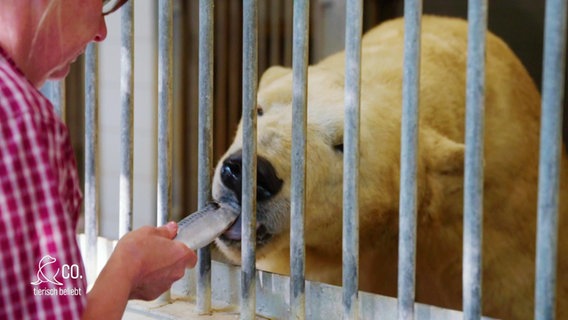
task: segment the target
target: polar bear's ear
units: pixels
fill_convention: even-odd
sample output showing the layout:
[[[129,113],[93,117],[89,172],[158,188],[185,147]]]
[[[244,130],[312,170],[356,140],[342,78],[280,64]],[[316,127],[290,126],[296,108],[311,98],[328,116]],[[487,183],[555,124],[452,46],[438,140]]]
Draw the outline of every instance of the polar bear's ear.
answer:
[[[264,72],[261,78],[259,85],[259,90],[273,82],[275,80],[280,78],[285,75],[289,74],[291,71],[291,69],[280,66],[272,66]]]
[[[424,147],[423,152],[424,152],[423,156],[426,161],[429,171],[444,175],[463,175],[464,169],[464,161],[465,145],[454,141],[444,136],[433,130],[424,130],[421,135],[422,142],[420,142]]]

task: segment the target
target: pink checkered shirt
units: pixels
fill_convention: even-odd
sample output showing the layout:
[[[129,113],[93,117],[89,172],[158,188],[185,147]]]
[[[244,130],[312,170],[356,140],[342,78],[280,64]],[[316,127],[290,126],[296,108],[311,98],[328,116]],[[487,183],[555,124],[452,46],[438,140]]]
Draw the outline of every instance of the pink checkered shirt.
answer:
[[[79,319],[86,304],[86,277],[75,233],[80,205],[82,199],[74,156],[66,126],[59,120],[50,102],[36,90],[0,47],[0,319]]]

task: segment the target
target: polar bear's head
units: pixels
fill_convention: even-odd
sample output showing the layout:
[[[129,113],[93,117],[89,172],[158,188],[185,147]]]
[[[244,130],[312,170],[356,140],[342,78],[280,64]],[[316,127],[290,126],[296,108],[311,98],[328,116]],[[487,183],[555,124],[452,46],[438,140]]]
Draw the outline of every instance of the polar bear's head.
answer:
[[[344,94],[344,77],[342,73],[318,66],[313,66],[308,69],[306,182],[305,225],[305,241],[308,252],[320,256],[340,256],[341,248],[343,176]],[[293,94],[291,69],[272,67],[263,76],[260,82],[257,100],[258,111],[257,126],[257,260],[272,259],[277,255],[289,257],[290,229],[292,121],[292,104]],[[400,105],[388,99],[400,99],[400,93],[394,95],[384,90],[391,90],[390,86],[378,85],[374,88],[363,90],[361,99],[359,204],[360,212],[360,232],[380,233],[376,226],[397,223],[398,207],[400,124]],[[234,141],[216,167],[213,184],[213,198],[239,210],[241,201],[242,125],[239,125]],[[236,223],[216,240],[216,244],[225,255],[235,262],[240,262],[241,222],[240,216]],[[397,230],[394,225],[384,229]]]

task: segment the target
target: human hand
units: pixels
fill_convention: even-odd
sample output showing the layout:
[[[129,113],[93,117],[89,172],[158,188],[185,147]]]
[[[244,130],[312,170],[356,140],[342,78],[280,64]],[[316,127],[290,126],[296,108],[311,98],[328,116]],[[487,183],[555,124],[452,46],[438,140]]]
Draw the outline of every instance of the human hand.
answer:
[[[129,233],[120,239],[108,263],[113,264],[118,268],[122,268],[131,285],[129,299],[136,299],[151,300],[157,298],[160,294],[169,289],[174,282],[183,276],[186,268],[195,266],[197,259],[196,254],[181,242],[172,240],[177,232],[177,223],[171,222],[161,227],[152,227],[148,226],[140,228]]]

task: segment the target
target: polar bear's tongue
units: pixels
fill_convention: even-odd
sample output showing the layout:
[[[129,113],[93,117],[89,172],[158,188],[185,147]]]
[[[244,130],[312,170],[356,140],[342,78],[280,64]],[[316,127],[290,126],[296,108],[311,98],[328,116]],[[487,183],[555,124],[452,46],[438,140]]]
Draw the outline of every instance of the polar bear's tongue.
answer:
[[[241,240],[242,236],[241,232],[242,230],[242,226],[241,228],[242,222],[242,215],[239,214],[238,218],[235,221],[223,234],[223,236],[230,240],[239,241]]]
[[[238,217],[235,221],[223,234],[224,237],[230,240],[237,241],[241,241],[242,237],[242,216],[240,213]],[[259,228],[260,224],[257,220],[256,226],[257,232],[258,233]]]

